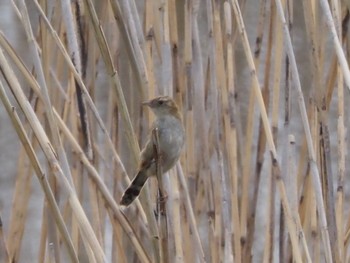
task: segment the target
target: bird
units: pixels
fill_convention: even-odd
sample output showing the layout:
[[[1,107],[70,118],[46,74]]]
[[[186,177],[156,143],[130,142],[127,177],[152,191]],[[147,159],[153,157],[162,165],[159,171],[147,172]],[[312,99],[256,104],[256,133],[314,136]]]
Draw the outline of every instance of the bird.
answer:
[[[120,205],[129,206],[139,195],[142,188],[147,180],[151,176],[156,176],[157,172],[157,160],[160,160],[161,170],[163,174],[170,170],[175,165],[179,158],[185,142],[185,132],[180,112],[178,106],[172,98],[168,96],[160,96],[144,102],[142,104],[147,106],[151,109],[155,116],[155,120],[152,124],[150,132],[146,143],[140,154],[140,164],[136,175],[122,196],[120,203]],[[153,136],[156,130],[158,137]],[[160,155],[160,158],[156,155]]]

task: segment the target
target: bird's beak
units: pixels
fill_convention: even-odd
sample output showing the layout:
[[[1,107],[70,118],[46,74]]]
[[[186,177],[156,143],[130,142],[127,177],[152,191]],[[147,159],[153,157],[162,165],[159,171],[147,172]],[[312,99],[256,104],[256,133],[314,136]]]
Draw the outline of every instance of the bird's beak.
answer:
[[[149,99],[148,101],[144,101],[143,100],[142,105],[146,106],[150,106],[151,102]]]

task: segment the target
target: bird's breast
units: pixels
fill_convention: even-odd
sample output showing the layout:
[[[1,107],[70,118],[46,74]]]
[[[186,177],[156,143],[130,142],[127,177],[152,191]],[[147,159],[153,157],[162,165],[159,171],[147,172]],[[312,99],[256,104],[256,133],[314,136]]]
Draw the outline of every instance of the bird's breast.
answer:
[[[159,142],[159,146],[163,164],[165,168],[168,166],[172,167],[179,157],[185,140],[184,131],[181,121],[176,118],[172,117],[169,118],[165,117],[163,118],[159,118],[156,122],[154,128],[157,128],[158,132]]]

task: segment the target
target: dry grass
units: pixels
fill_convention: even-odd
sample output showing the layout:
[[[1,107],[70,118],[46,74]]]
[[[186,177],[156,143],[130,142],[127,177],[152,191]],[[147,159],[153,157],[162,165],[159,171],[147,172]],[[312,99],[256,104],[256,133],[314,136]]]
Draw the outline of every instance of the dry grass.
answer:
[[[11,2],[27,41],[25,45],[30,63],[26,63],[5,34],[0,31],[0,98],[21,144],[14,187],[9,225],[4,225],[0,217],[0,262],[29,262],[22,250],[24,242],[36,242],[37,256],[31,262],[312,262],[349,262],[350,218],[346,204],[350,190],[347,186],[347,126],[349,117],[346,113],[347,93],[350,86],[349,57],[349,5],[346,1],[305,0],[297,8],[291,0],[255,1],[256,18],[246,16],[246,0],[214,1],[130,1],[126,0],[94,1],[32,1],[30,20],[25,0]],[[141,102],[158,94],[172,95],[182,110],[186,133],[186,146],[178,165],[159,180],[159,192],[156,178],[151,179],[136,202],[125,210],[117,204],[136,169],[140,150],[153,117],[148,111],[141,110]],[[32,224],[28,218],[29,201],[33,191],[28,187],[34,173],[45,196],[37,207],[44,209],[35,216],[41,227],[34,237],[26,237],[24,232]],[[300,47],[294,39],[294,22],[296,12],[305,22],[298,30],[305,32],[307,45]],[[300,49],[309,63],[298,63]],[[309,82],[307,86],[302,80],[306,74]],[[257,28],[247,32],[247,24]],[[168,198],[159,202],[165,191]]]

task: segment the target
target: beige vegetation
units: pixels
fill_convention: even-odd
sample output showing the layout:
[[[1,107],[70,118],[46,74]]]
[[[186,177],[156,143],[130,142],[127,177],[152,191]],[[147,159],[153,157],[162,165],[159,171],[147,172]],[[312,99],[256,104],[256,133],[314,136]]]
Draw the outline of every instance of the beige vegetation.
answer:
[[[191,0],[137,1],[133,0],[85,1],[31,1],[8,1],[13,17],[7,29],[0,33],[0,59],[1,139],[0,262],[350,262],[350,228],[347,145],[350,75],[348,63],[350,57],[349,2],[338,0],[259,0],[201,1]],[[149,124],[154,118],[150,111],[141,107],[141,102],[159,95],[170,95],[175,99],[181,110],[186,131],[186,143],[180,161],[158,182],[168,195],[165,199],[159,197],[157,178],[149,180],[136,201],[127,208],[119,207],[119,199],[137,170],[140,150],[145,142]],[[22,38],[21,44],[10,39],[14,29]]]

